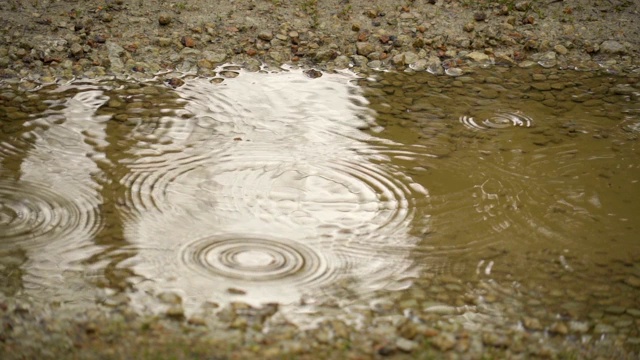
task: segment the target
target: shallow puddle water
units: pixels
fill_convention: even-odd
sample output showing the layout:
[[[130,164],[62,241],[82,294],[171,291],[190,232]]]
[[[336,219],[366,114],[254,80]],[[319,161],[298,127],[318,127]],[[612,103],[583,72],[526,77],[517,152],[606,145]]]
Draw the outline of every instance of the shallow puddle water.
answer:
[[[640,345],[640,250],[638,217],[640,213],[640,92],[638,77],[550,70],[490,69],[456,77],[384,72],[366,80],[347,73],[327,74],[291,70],[254,74],[228,65],[213,78],[185,76],[178,80],[130,81],[111,79],[34,86],[28,83],[3,83],[0,92],[0,255],[1,289],[5,295],[76,306],[98,302],[110,306],[128,304],[140,310],[162,311],[179,298],[188,313],[241,301],[256,306],[276,302],[288,320],[304,324],[332,315],[356,324],[368,312],[393,307],[461,323],[470,330],[503,324],[597,341],[612,337],[631,347]]]

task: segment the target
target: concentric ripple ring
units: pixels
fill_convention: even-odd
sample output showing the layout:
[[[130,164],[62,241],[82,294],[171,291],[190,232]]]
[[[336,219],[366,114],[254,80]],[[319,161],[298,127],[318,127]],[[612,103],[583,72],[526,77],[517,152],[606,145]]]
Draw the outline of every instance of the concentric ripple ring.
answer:
[[[472,116],[460,116],[459,121],[468,128],[475,129],[485,130],[488,129],[499,129],[513,127],[531,127],[534,121],[529,117],[519,112],[504,112],[502,113],[498,113],[481,121],[476,121]]]
[[[89,235],[95,232],[100,226],[100,219],[93,204],[85,197],[79,196],[77,201],[73,201],[55,192],[40,184],[22,181],[19,185],[13,182],[1,181],[0,186],[0,248],[12,247],[29,248],[39,247],[56,240],[66,241],[77,236],[69,236],[73,233],[82,233]]]
[[[182,249],[182,261],[194,270],[208,277],[221,277],[228,280],[236,280],[259,283],[283,281],[308,284],[322,281],[330,272],[326,260],[311,248],[296,242],[287,242],[274,239],[243,236],[222,238],[212,237],[206,237],[191,243]]]

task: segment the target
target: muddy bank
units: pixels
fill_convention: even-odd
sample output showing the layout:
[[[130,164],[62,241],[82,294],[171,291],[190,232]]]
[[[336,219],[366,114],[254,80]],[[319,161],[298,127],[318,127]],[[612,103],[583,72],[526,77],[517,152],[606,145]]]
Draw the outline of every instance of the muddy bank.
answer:
[[[256,70],[263,64],[278,66],[286,63],[326,70],[350,68],[357,72],[369,72],[373,69],[428,71],[436,74],[461,75],[468,66],[537,66],[589,70],[632,71],[638,68],[640,26],[636,20],[640,5],[635,1],[617,0],[607,2],[588,0],[539,2],[522,0],[487,1],[421,0],[399,3],[353,0],[341,1],[287,0],[218,2],[204,1],[115,0],[94,2],[80,1],[24,1],[10,0],[0,5],[0,15],[3,25],[0,31],[0,71],[3,77],[25,77],[46,82],[56,78],[131,73],[144,78],[164,69],[208,75],[217,66],[224,63],[235,63]]]

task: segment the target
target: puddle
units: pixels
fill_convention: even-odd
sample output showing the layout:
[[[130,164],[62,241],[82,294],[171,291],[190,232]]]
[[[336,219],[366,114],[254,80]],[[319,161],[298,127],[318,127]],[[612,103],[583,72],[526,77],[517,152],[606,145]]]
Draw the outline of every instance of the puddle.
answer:
[[[550,70],[483,70],[457,78],[427,74],[382,73],[371,79],[360,79],[349,73],[309,75],[300,70],[253,74],[236,67],[221,67],[216,78],[183,77],[179,80],[158,79],[142,83],[113,80],[83,81],[47,86],[26,94],[5,83],[0,91],[3,118],[0,140],[0,246],[3,269],[14,274],[2,290],[5,294],[72,304],[113,301],[114,296],[139,309],[162,309],[162,294],[179,294],[186,311],[194,312],[206,304],[223,305],[238,301],[256,305],[278,303],[290,313],[323,315],[321,310],[310,310],[309,304],[337,303],[357,321],[358,307],[392,302],[421,311],[458,316],[469,328],[494,321],[521,324],[521,313],[550,322],[559,317],[628,325],[640,283],[637,213],[640,175],[638,136],[639,112],[637,78]],[[637,322],[617,331],[637,339]],[[601,310],[614,304],[623,307],[621,316]],[[605,295],[594,300],[588,296],[602,287]],[[589,317],[600,310],[604,314],[595,320]]]

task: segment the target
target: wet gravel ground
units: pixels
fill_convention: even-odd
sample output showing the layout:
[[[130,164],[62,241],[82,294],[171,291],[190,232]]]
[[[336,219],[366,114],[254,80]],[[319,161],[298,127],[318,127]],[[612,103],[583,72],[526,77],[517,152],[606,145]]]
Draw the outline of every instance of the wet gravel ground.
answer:
[[[285,63],[328,70],[350,68],[357,72],[369,72],[373,69],[415,70],[459,75],[467,65],[538,66],[591,70],[603,67],[616,71],[638,69],[640,26],[636,20],[640,4],[627,0],[596,1],[584,0],[542,2],[521,0],[462,1],[458,0],[420,0],[397,3],[381,1],[241,0],[232,2],[135,0],[86,1],[44,0],[23,1],[9,0],[0,4],[0,76],[28,78],[48,82],[61,78],[129,73],[146,78],[159,71],[173,69],[207,75],[219,64],[234,63],[255,70],[265,63],[276,67]]]
[[[633,1],[553,1],[543,4],[532,1],[408,1],[404,3],[360,1],[240,1],[212,4],[208,1],[5,1],[0,6],[0,77],[9,82],[20,82],[21,91],[2,91],[3,119],[25,117],[23,91],[62,79],[127,74],[144,79],[166,69],[212,76],[220,63],[235,63],[256,71],[265,63],[274,67],[286,63],[326,70],[350,68],[363,75],[381,69],[423,71],[455,77],[471,73],[473,67],[507,66],[549,70],[560,68],[632,73],[638,70],[638,3]],[[469,282],[446,276],[423,280],[408,292],[397,292],[397,299],[381,302],[354,301],[346,304],[317,304],[317,312],[330,314],[339,311],[350,316],[330,318],[309,329],[289,323],[274,304],[256,308],[237,302],[223,309],[207,308],[196,314],[185,314],[179,297],[164,296],[165,314],[146,314],[132,310],[125,299],[114,296],[97,305],[80,309],[72,304],[44,304],[15,296],[19,291],[20,262],[17,256],[3,256],[0,302],[0,357],[4,359],[50,358],[287,358],[454,358],[469,359],[496,358],[638,358],[640,351],[638,293],[640,286],[639,258],[630,259],[612,270],[603,266],[598,276],[612,281],[594,283],[590,292],[545,283],[563,265],[555,261],[538,270],[540,275],[515,287],[486,278]],[[627,84],[613,86],[591,96],[621,95],[637,101],[638,84],[635,74]],[[550,80],[531,78],[533,90],[542,92],[559,85]],[[442,76],[449,82],[465,82]]]

